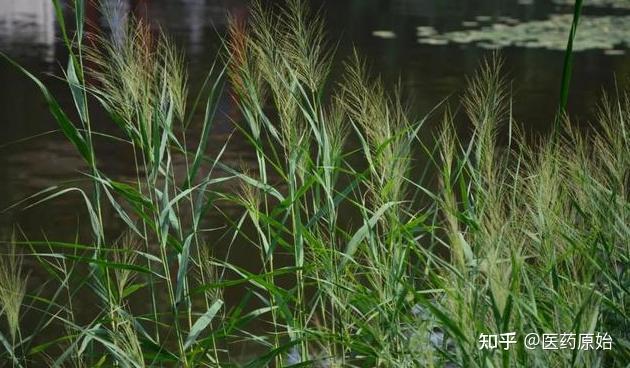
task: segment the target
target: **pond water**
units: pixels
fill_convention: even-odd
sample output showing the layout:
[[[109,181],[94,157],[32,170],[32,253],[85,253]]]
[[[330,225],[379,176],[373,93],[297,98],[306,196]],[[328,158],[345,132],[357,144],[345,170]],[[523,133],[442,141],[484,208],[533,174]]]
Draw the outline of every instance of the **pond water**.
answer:
[[[322,9],[326,15],[330,40],[339,40],[339,61],[356,46],[366,58],[374,71],[393,83],[400,79],[405,89],[413,95],[413,109],[417,114],[426,113],[443,98],[461,93],[469,76],[489,49],[500,48],[505,59],[506,72],[515,96],[514,117],[529,130],[543,132],[551,125],[557,104],[564,55],[557,45],[562,45],[570,24],[571,2],[558,0],[312,0],[313,6]],[[6,62],[0,62],[0,217],[0,236],[6,239],[17,224],[30,239],[68,240],[75,237],[78,222],[87,231],[87,221],[81,221],[81,198],[71,196],[25,210],[4,209],[44,188],[73,180],[83,180],[81,160],[61,134],[53,132],[56,128],[43,99],[35,87]],[[584,11],[588,24],[595,25],[578,33],[579,50],[576,54],[569,106],[570,113],[580,124],[593,118],[595,104],[603,90],[614,91],[616,82],[621,87],[627,84],[630,68],[630,0],[587,1]],[[219,45],[219,35],[224,32],[228,14],[247,19],[247,0],[109,0],[121,9],[160,25],[173,36],[186,52],[193,90],[216,56]],[[0,49],[39,75],[59,75],[66,59],[50,0],[0,0]],[[105,142],[98,144],[98,156],[106,172],[122,177],[134,174],[130,152]],[[249,162],[256,159],[244,143],[234,140],[225,156],[229,163]],[[216,150],[222,146],[232,129],[228,118],[222,118],[215,125],[210,148]],[[71,110],[71,101],[66,86],[52,76],[44,78],[66,109]],[[92,27],[105,28],[107,23],[91,7],[86,14]],[[95,122],[98,130],[115,133],[115,128],[102,117]],[[226,99],[221,108],[228,117],[237,109]]]
[[[340,39],[339,60],[355,46],[364,54],[374,70],[393,83],[400,77],[404,86],[411,94],[415,112],[426,112],[444,97],[461,93],[466,80],[490,48],[501,48],[506,62],[506,71],[515,95],[514,114],[517,120],[533,130],[544,131],[550,124],[557,104],[563,54],[555,45],[562,45],[570,21],[571,1],[493,0],[474,1],[454,0],[312,0],[313,6],[325,11],[331,41]],[[6,144],[55,130],[55,126],[38,91],[14,69],[3,62],[0,66],[0,107],[2,123],[0,138],[0,208],[4,208],[39,190],[66,180],[80,178],[78,157],[60,134],[51,133],[16,144]],[[630,30],[630,0],[601,0],[590,1],[584,10],[586,22],[596,22],[601,28],[587,27],[578,34],[578,44],[586,44],[576,55],[569,108],[572,115],[583,121],[592,117],[594,103],[603,89],[613,91],[615,80],[621,84],[630,72]],[[228,13],[243,18],[247,17],[247,0],[108,0],[111,4],[158,24],[175,37],[187,54],[193,88],[215,57],[220,34],[224,31]],[[37,73],[59,74],[66,58],[55,22],[51,0],[0,0],[0,49]],[[77,204],[67,198],[52,205],[23,212],[2,212],[0,223],[6,232],[10,224],[19,223],[28,233],[39,234],[41,226],[51,232],[65,235],[75,227]],[[104,145],[101,155],[113,171],[123,172],[131,168],[123,161],[125,152],[111,151]],[[50,77],[46,79],[63,104],[69,107],[69,96],[63,84]],[[219,146],[231,129],[227,120],[218,125],[214,140]],[[252,154],[237,144],[231,146],[228,158],[245,159]],[[106,24],[95,9],[88,9],[88,20],[96,28]],[[607,42],[598,41],[597,35],[605,34]],[[522,33],[529,33],[529,44],[523,38]],[[53,226],[47,226],[43,218],[51,220]],[[234,107],[225,104],[226,112]]]
[[[487,0],[477,1],[455,0],[311,0],[315,8],[321,8],[326,15],[330,40],[340,40],[339,60],[355,46],[364,54],[374,70],[393,83],[401,76],[404,87],[412,93],[414,110],[418,113],[426,112],[444,97],[461,93],[466,80],[490,48],[501,48],[506,61],[506,71],[515,96],[514,113],[517,120],[532,130],[543,131],[550,125],[557,104],[563,54],[555,45],[562,45],[569,23],[557,20],[572,12],[571,0]],[[80,161],[60,133],[52,133],[33,138],[56,128],[38,91],[22,76],[3,61],[0,65],[0,201],[1,210],[37,191],[65,180],[80,178]],[[576,54],[569,108],[571,113],[579,122],[592,118],[594,104],[603,90],[613,91],[615,83],[624,84],[630,71],[630,0],[600,0],[586,2],[585,20],[601,27],[586,27],[578,33],[577,43],[586,45]],[[186,51],[193,87],[214,59],[220,34],[224,31],[228,14],[247,18],[247,0],[107,0],[109,4],[158,24],[172,34]],[[0,49],[39,74],[59,74],[66,58],[55,22],[51,0],[0,0]],[[73,236],[79,203],[66,198],[52,206],[45,206],[22,212],[10,211],[0,214],[3,231],[18,222],[29,234],[40,234],[41,227],[54,234]],[[103,161],[112,171],[124,172],[131,168],[124,162],[125,153],[101,146]],[[47,77],[53,91],[69,108],[69,96],[64,85],[51,77]],[[231,129],[227,120],[218,125],[213,139],[219,147]],[[243,145],[232,144],[228,158],[246,159],[252,155]],[[87,12],[89,22],[96,27],[105,27],[106,23],[94,8]],[[7,144],[30,137],[33,139],[14,144]],[[529,43],[523,38],[522,33],[529,33]],[[52,226],[47,226],[43,218],[51,220]],[[601,42],[601,35],[606,35],[607,42]],[[234,108],[225,103],[226,111]],[[112,128],[106,124],[102,129]]]

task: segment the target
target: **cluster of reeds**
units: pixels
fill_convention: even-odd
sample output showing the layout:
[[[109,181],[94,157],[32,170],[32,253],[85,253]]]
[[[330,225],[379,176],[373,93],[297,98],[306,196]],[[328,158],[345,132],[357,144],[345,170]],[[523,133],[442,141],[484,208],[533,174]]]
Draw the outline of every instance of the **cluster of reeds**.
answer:
[[[70,56],[65,74],[75,105],[78,122],[73,122],[38,78],[23,70],[42,91],[59,126],[86,162],[91,187],[54,188],[27,199],[33,206],[61,195],[82,195],[93,233],[91,242],[17,241],[50,277],[44,288],[28,289],[15,248],[0,263],[0,304],[8,326],[0,335],[6,366],[172,366],[473,367],[624,366],[629,355],[628,296],[630,142],[629,138],[630,100],[626,92],[602,101],[597,125],[588,135],[573,128],[568,119],[555,136],[527,143],[510,115],[512,101],[501,75],[501,60],[494,54],[470,80],[460,106],[471,123],[472,137],[464,139],[455,134],[457,117],[446,104],[418,119],[402,103],[402,88],[391,89],[374,76],[357,54],[346,62],[341,78],[331,77],[333,54],[324,36],[324,22],[298,0],[288,0],[283,8],[267,9],[255,1],[248,25],[232,21],[226,41],[226,62],[216,61],[195,98],[188,98],[184,59],[165,35],[154,35],[139,20],[130,23],[123,40],[89,39],[83,32],[83,1],[75,2],[76,32],[69,38],[61,11],[57,12]],[[528,333],[592,333],[600,331],[613,336],[613,350],[526,350],[521,342],[508,350],[479,349],[479,335],[515,332],[521,339]],[[235,127],[255,151],[257,167],[239,168],[227,165],[220,156],[207,156],[207,144],[220,99],[232,98],[241,110]],[[96,100],[122,132],[120,137],[107,136],[133,148],[135,180],[118,181],[100,169],[92,138],[103,135],[92,130],[88,102]],[[260,260],[261,270],[250,270],[222,257],[207,235],[207,217],[227,203],[241,209],[242,217],[226,217],[225,237],[248,245]],[[77,317],[77,300],[87,292],[97,299],[97,311],[89,322]],[[232,287],[250,290],[240,304],[228,305],[221,295]],[[431,143],[425,121],[436,118],[443,109],[441,131]],[[121,223],[116,232],[106,230],[103,219],[105,211],[114,212]],[[233,346],[244,341],[257,347],[245,355]],[[186,138],[200,125],[199,143],[191,146]],[[197,125],[192,119],[198,108],[205,108],[204,120]],[[497,144],[497,135],[509,129],[507,146]],[[25,314],[39,317],[34,326],[24,327]]]

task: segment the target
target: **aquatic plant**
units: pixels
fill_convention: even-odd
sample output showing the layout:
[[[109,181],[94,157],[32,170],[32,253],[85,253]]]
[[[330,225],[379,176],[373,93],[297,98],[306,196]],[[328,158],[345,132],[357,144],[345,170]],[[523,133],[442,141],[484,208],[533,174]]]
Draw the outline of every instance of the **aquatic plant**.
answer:
[[[177,366],[188,367],[243,366],[383,367],[452,366],[476,367],[623,366],[628,355],[628,293],[630,143],[628,139],[630,100],[626,91],[604,99],[592,133],[575,130],[567,117],[555,135],[527,141],[510,114],[513,102],[502,77],[500,56],[493,54],[470,79],[462,100],[449,99],[423,116],[415,116],[403,101],[404,89],[388,86],[372,73],[357,51],[346,61],[340,77],[332,77],[333,53],[325,38],[323,20],[298,0],[288,0],[285,7],[268,8],[254,1],[250,23],[231,22],[224,49],[196,94],[189,93],[183,57],[168,37],[148,31],[147,25],[131,19],[123,40],[101,37],[84,43],[82,1],[75,2],[76,34],[68,36],[62,11],[57,14],[70,56],[65,75],[79,122],[74,123],[39,79],[21,69],[41,90],[61,130],[87,163],[90,187],[66,186],[52,188],[24,200],[25,206],[39,205],[59,196],[78,194],[83,197],[92,238],[70,242],[17,240],[49,277],[45,288],[26,291],[18,260],[0,262],[0,285],[14,291],[0,294],[5,313],[9,305],[13,344],[3,343],[2,358],[14,366]],[[480,335],[511,333],[523,338],[527,333],[610,333],[613,349],[526,350],[520,342],[508,350],[479,348]],[[222,158],[230,142],[210,156],[207,144],[221,99],[232,98],[240,110],[234,129],[251,145],[256,167],[235,166]],[[117,179],[102,170],[93,143],[96,136],[113,140],[131,149],[135,172],[132,178]],[[88,100],[98,103],[121,130],[116,137],[92,130]],[[222,239],[227,239],[227,251],[208,238],[208,216],[223,216]],[[235,242],[243,244],[247,257],[260,259],[259,269],[243,268],[230,250]],[[96,300],[89,320],[77,316],[85,292]],[[20,326],[19,311],[26,306],[39,320],[32,326]],[[247,291],[239,302],[229,302],[223,295],[236,289]],[[436,119],[443,125],[433,139],[424,122]],[[469,121],[472,134],[465,139],[457,133],[461,120]],[[105,214],[115,214],[118,225],[106,229],[103,219]],[[507,129],[508,141],[505,146],[496,138]],[[233,346],[247,344],[246,355]]]
[[[486,49],[499,49],[510,47],[535,48],[556,51],[565,51],[567,44],[567,35],[571,28],[574,14],[552,14],[546,19],[521,21],[510,18],[497,19],[490,23],[466,23],[474,28],[441,32],[431,27],[418,27],[418,42],[424,44],[473,44]],[[630,43],[628,36],[628,15],[581,15],[579,19],[580,25],[574,40],[573,51],[600,50],[604,52],[612,50],[617,50],[622,53],[629,47]]]
[[[2,312],[1,314],[5,316],[9,334],[12,345],[14,346],[19,332],[22,305],[26,293],[27,281],[27,277],[23,274],[22,267],[23,260],[22,256],[16,254],[16,249],[14,244],[8,244],[6,254],[0,255],[0,305]],[[3,337],[4,343],[8,342]]]

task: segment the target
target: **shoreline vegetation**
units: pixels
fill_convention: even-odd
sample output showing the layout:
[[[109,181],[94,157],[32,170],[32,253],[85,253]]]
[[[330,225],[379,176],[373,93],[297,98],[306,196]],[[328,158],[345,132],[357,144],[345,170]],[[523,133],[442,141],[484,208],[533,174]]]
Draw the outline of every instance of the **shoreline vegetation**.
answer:
[[[91,242],[61,242],[50,239],[5,238],[0,261],[0,366],[13,367],[497,367],[623,367],[630,356],[628,305],[630,238],[630,98],[626,90],[602,98],[592,131],[582,132],[560,114],[554,134],[528,139],[511,115],[512,100],[500,56],[492,53],[469,80],[462,98],[450,97],[424,116],[412,116],[403,88],[387,86],[371,72],[357,51],[344,62],[340,78],[331,78],[335,45],[326,39],[323,18],[298,0],[270,9],[254,1],[248,22],[231,21],[223,48],[198,92],[189,92],[185,58],[165,33],[153,34],[144,23],[130,18],[122,37],[95,36],[84,31],[84,1],[74,1],[74,19],[64,19],[61,2],[54,0],[59,25],[70,56],[63,74],[76,109],[66,113],[39,78],[9,60],[40,88],[60,129],[85,162],[91,188],[60,186],[35,194],[19,204],[21,209],[44,204],[57,197],[81,196],[92,235]],[[229,141],[210,158],[207,145],[221,98],[232,98],[241,111],[233,126],[249,143],[258,165],[254,168],[234,167],[221,160]],[[525,349],[521,339],[529,333],[601,333],[612,336],[612,350]],[[94,142],[96,137],[121,141],[134,151],[135,180],[119,181],[101,170]],[[479,335],[515,332],[518,341],[510,350],[479,348]],[[93,105],[98,105],[119,128],[120,136],[105,136],[92,128]],[[224,256],[236,242],[245,243],[249,252],[241,256],[260,259],[260,270],[245,269]],[[208,230],[205,219],[226,203],[241,209],[237,217],[225,215],[225,227]],[[30,286],[23,259],[33,259],[50,280],[39,288]],[[73,302],[88,292],[96,301],[93,320],[80,320]],[[115,211],[123,231],[109,232],[103,221],[104,211]],[[218,250],[208,237],[210,230],[229,240],[229,249]],[[227,303],[224,294],[235,287],[246,291],[240,303]],[[471,123],[466,139],[459,134],[461,116]],[[506,144],[498,143],[499,132],[508,131]],[[427,128],[428,122],[439,122],[439,130]],[[194,121],[195,112],[202,111],[203,122]],[[563,78],[563,91],[568,93],[568,78]],[[191,130],[200,143],[192,145]]]

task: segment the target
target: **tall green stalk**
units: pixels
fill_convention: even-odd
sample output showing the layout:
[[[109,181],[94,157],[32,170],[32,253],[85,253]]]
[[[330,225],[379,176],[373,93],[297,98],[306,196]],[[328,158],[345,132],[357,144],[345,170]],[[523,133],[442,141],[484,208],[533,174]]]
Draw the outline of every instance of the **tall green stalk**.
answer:
[[[562,116],[566,111],[569,97],[570,87],[570,83],[572,78],[573,58],[574,60],[573,49],[573,45],[579,24],[583,4],[583,0],[575,0],[573,18],[564,55],[564,59],[562,72],[560,94],[560,100],[559,111],[557,116],[554,130],[557,130]]]

